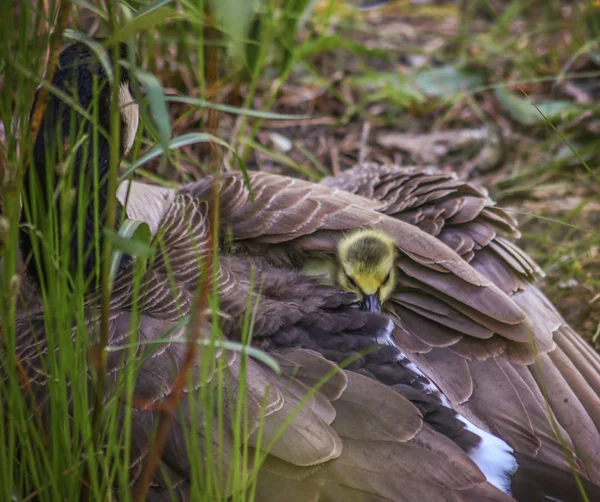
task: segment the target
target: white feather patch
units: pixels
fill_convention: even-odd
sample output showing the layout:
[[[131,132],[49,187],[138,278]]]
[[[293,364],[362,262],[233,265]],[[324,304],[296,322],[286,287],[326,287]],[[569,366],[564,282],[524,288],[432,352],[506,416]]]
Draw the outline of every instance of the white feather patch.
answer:
[[[121,133],[123,140],[122,142],[125,155],[129,152],[133,146],[139,125],[140,116],[139,115],[139,105],[132,96],[130,89],[129,84],[125,82],[120,85],[118,94],[119,106],[125,127]]]
[[[511,477],[518,468],[518,464],[513,454],[514,450],[503,440],[477,427],[461,415],[457,413],[455,417],[465,424],[465,429],[477,435],[481,440],[475,449],[467,453],[476,464],[486,477],[487,481],[503,492],[511,496]],[[405,366],[415,373],[427,380],[426,388],[429,392],[437,394],[440,398],[443,405],[448,408],[452,408],[449,401],[446,397],[433,382],[420,371],[416,364],[411,361],[401,352],[398,359],[404,361]]]
[[[511,476],[515,473],[518,468],[518,464],[513,454],[514,450],[506,443],[502,440],[493,435],[488,433],[474,425],[458,413],[457,418],[465,424],[465,428],[481,438],[479,445],[468,454],[484,474],[488,482],[505,493],[511,496]]]
[[[130,183],[129,181],[123,181],[119,186],[117,190],[117,198],[126,208],[128,218],[146,222],[149,226],[153,235],[155,235],[161,222],[163,217],[166,213],[176,197],[176,190],[134,181]]]

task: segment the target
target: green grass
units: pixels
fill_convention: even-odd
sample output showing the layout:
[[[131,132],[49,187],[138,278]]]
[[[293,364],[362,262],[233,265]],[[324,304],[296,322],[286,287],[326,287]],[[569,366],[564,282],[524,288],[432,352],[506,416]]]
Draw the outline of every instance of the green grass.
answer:
[[[71,149],[56,165],[47,165],[48,187],[57,182],[58,190],[47,195],[57,201],[48,216],[29,266],[43,267],[47,272],[33,322],[44,331],[48,351],[39,354],[41,377],[47,379],[42,404],[29,388],[36,373],[22,374],[28,359],[17,355],[15,347],[20,330],[29,323],[18,300],[20,279],[17,266],[20,189],[24,170],[28,168],[37,120],[28,121],[35,89],[40,83],[48,94],[61,93],[43,81],[48,45],[52,59],[62,44],[74,40],[83,41],[101,53],[104,49],[89,38],[90,21],[100,21],[99,33],[110,42],[117,40],[139,45],[143,66],[159,74],[165,69],[153,55],[164,51],[163,63],[169,62],[172,48],[186,48],[184,59],[176,64],[204,96],[211,87],[229,84],[251,88],[241,108],[249,108],[264,68],[274,65],[287,74],[294,66],[293,32],[306,5],[292,2],[266,5],[260,15],[260,39],[250,40],[238,36],[246,29],[235,19],[222,18],[216,33],[204,27],[212,22],[205,4],[182,2],[178,11],[168,1],[141,3],[133,9],[120,2],[108,3],[108,10],[89,11],[85,4],[51,3],[49,13],[29,5],[0,7],[10,29],[4,30],[0,51],[4,90],[17,89],[3,94],[0,115],[7,137],[1,163],[6,169],[3,186],[2,290],[6,292],[0,307],[2,323],[0,365],[5,373],[0,386],[0,400],[6,406],[0,418],[0,481],[4,497],[22,500],[137,500],[144,496],[144,485],[130,491],[129,465],[137,453],[130,450],[131,426],[139,415],[150,412],[135,391],[136,376],[144,361],[174,333],[148,344],[137,340],[142,314],[137,303],[143,272],[162,250],[151,244],[145,226],[117,221],[113,198],[109,198],[107,230],[96,223],[94,241],[107,234],[92,285],[80,267],[68,268],[70,214],[74,210],[79,215],[75,224],[82,227],[87,206],[97,218],[100,208],[96,197],[81,185],[73,198],[70,189],[74,156],[77,150],[97,152],[99,137],[109,132],[98,128],[98,102],[85,110],[72,101],[73,110],[97,126],[90,133],[72,130]],[[256,304],[249,297],[246,321],[240,328],[241,343],[223,342],[217,318],[209,326],[200,314],[182,317],[178,327],[191,333],[186,345],[188,361],[178,375],[173,390],[163,401],[155,432],[149,431],[150,463],[159,458],[183,388],[189,383],[185,370],[198,359],[201,384],[197,392],[187,396],[187,405],[194,418],[186,435],[194,500],[223,501],[232,492],[232,500],[252,500],[256,479],[251,466],[260,466],[270,445],[260,443],[251,450],[246,441],[249,420],[244,369],[249,355],[277,368],[271,359],[249,347]],[[203,131],[177,135],[167,109],[163,85],[153,74],[134,67],[131,59],[128,68],[144,88],[142,133],[138,138],[126,177],[154,158],[158,162],[145,172],[156,180],[173,166],[178,169],[182,148],[211,143],[230,149],[238,167],[244,169],[243,150]],[[109,346],[109,302],[115,271],[116,255],[131,254],[137,257],[133,285],[134,296],[128,342],[119,347]],[[112,105],[109,192],[113,192],[119,179],[118,166],[119,109]],[[246,138],[252,127],[256,134],[263,119],[295,119],[297,114],[286,116],[235,107],[225,108],[251,120],[242,124],[240,136]],[[224,349],[240,353],[241,375],[236,393],[229,386],[228,367],[220,353]],[[222,58],[234,70],[219,83],[204,62]],[[218,312],[218,297],[199,284],[198,313],[208,305]],[[107,363],[121,357],[118,379],[113,380]],[[240,57],[253,46],[260,49],[250,66]],[[200,100],[188,113],[220,107]],[[226,428],[231,428],[231,458],[224,458],[226,437]],[[86,293],[99,287],[99,303],[88,303]],[[36,213],[37,196],[25,204],[25,214]],[[287,41],[271,61],[271,49],[283,37]],[[263,109],[269,109],[279,90],[274,87]],[[287,30],[274,29],[283,18]],[[121,69],[112,67],[115,83]],[[143,156],[147,144],[158,144]],[[149,466],[143,470],[152,476]]]
[[[15,325],[15,312],[23,308],[18,304],[19,284],[24,282],[17,270],[20,184],[24,169],[28,168],[35,126],[27,120],[34,92],[44,71],[46,50],[52,39],[62,46],[63,38],[87,40],[85,35],[75,30],[62,32],[71,16],[85,22],[85,8],[63,4],[55,26],[45,21],[56,18],[56,4],[50,4],[50,12],[37,11],[25,4],[18,7],[4,3],[0,8],[8,29],[3,31],[0,50],[4,90],[17,89],[3,94],[0,115],[7,137],[2,153],[3,179],[2,300],[0,311],[2,326],[0,355],[3,374],[0,390],[4,413],[0,417],[0,481],[4,498],[24,500],[105,500],[115,496],[120,500],[129,500],[144,491],[131,493],[129,476],[131,424],[135,414],[149,413],[138,407],[133,385],[141,363],[155,349],[136,342],[141,312],[134,300],[128,344],[117,353],[124,359],[116,382],[107,373],[108,344],[108,309],[113,251],[138,254],[134,284],[136,298],[146,260],[152,260],[146,237],[140,238],[139,228],[109,238],[101,251],[104,257],[97,275],[102,299],[99,311],[91,311],[83,293],[89,288],[81,268],[67,269],[69,224],[58,226],[57,221],[70,221],[70,211],[84,211],[89,204],[98,215],[98,201],[80,186],[75,200],[70,191],[73,155],[78,148],[96,150],[101,131],[95,128],[91,138],[73,130],[71,153],[55,166],[46,166],[51,183],[57,172],[58,195],[29,266],[44,266],[46,281],[42,288],[41,307],[34,308],[46,336],[47,352],[39,354],[48,402],[41,403],[30,393],[30,379],[19,371],[28,361],[17,356],[15,346],[19,329]],[[240,397],[236,402],[227,402],[233,395],[225,378],[225,358],[216,356],[222,345],[218,322],[206,326],[203,318],[192,314],[187,329],[210,341],[200,347],[201,386],[187,404],[201,420],[194,421],[186,439],[194,482],[192,489],[195,500],[222,500],[232,491],[234,500],[246,500],[254,485],[239,484],[249,476],[251,464],[259,464],[264,453],[251,453],[246,443],[247,421],[243,374],[238,388]],[[104,28],[110,38],[128,39],[161,25],[176,12],[162,1],[134,14],[117,2],[97,17],[111,20]],[[170,144],[171,128],[162,87],[151,74],[136,72],[147,93],[146,132],[165,151]],[[111,107],[112,126],[110,191],[115,191],[117,180],[119,109]],[[214,448],[212,435],[197,429],[200,425],[208,431],[215,430],[216,445],[224,442],[227,410],[233,410],[231,427],[233,432],[232,459],[222,458],[224,449]],[[242,370],[246,365],[251,329],[250,316],[241,330],[242,344],[225,347],[240,353]],[[202,22],[190,8],[182,22],[195,24],[197,36],[202,33]],[[218,311],[218,298],[204,292],[202,301]],[[117,225],[114,201],[108,207],[109,228]],[[83,112],[97,125],[98,104]],[[167,424],[176,408],[161,413],[160,422]],[[192,144],[211,140],[226,143],[200,134],[191,140]],[[154,447],[160,456],[161,428],[159,424]],[[27,213],[35,212],[36,197],[24,206]],[[200,83],[205,82],[203,71],[195,72]],[[178,384],[180,389],[187,383],[183,372]],[[232,469],[223,472],[223,462],[231,462]],[[29,322],[17,313],[21,328]],[[96,241],[104,230],[96,225]],[[78,225],[83,223],[84,214],[79,212]],[[40,419],[41,406],[45,408],[43,423]],[[169,25],[162,26],[168,39]],[[120,68],[113,67],[116,79]],[[174,406],[178,395],[172,394]]]

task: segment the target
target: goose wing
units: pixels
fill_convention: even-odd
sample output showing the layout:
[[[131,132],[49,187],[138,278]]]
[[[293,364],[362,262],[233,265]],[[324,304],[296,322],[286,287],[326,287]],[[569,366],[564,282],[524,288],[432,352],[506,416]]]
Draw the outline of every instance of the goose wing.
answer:
[[[343,232],[362,227],[379,227],[394,238],[398,247],[401,291],[407,295],[404,302],[409,314],[402,330],[403,344],[414,350],[426,351],[432,346],[451,346],[464,338],[468,341],[483,339],[486,346],[509,346],[517,356],[532,358],[529,343],[532,332],[539,351],[546,351],[553,346],[552,338],[544,328],[539,329],[515,303],[489,279],[467,263],[450,248],[417,227],[380,213],[385,205],[340,190],[266,173],[250,173],[251,193],[240,174],[230,173],[219,178],[218,189],[222,234],[233,241],[233,252],[259,257],[284,266],[301,267],[304,260],[318,256],[332,256]],[[184,188],[182,192],[200,198],[207,198],[216,179],[208,178]],[[421,318],[430,329],[419,329],[418,323]],[[422,335],[428,337],[427,343],[421,340]]]
[[[459,197],[466,198],[453,210],[444,243],[434,238],[416,226],[397,219],[397,209],[391,209],[392,217],[381,213],[394,206],[387,200],[371,200],[345,191],[266,173],[250,173],[251,193],[240,174],[230,173],[219,178],[217,185],[223,231],[233,242],[235,251],[297,268],[307,256],[332,255],[341,233],[361,227],[379,227],[395,238],[399,251],[400,284],[391,311],[397,322],[396,338],[407,351],[418,355],[414,359],[455,405],[463,405],[462,411],[477,423],[504,438],[519,451],[538,456],[550,464],[569,469],[569,463],[555,432],[543,397],[547,376],[553,368],[561,393],[552,394],[552,414],[558,418],[558,431],[565,439],[568,450],[577,452],[576,466],[594,481],[600,482],[600,450],[598,385],[600,376],[589,370],[589,360],[596,364],[598,356],[580,344],[576,354],[573,348],[579,339],[564,323],[554,308],[531,282],[538,270],[532,261],[508,239],[517,232],[514,222],[504,213],[494,208],[484,193],[460,184]],[[182,189],[195,197],[208,197],[216,179],[208,178]],[[469,264],[445,244],[469,240],[473,256]],[[566,350],[556,344],[571,347],[571,357],[562,357],[561,366],[553,361]],[[443,198],[449,200],[458,183],[452,179]],[[533,365],[536,352],[544,364],[541,375]],[[469,215],[480,214],[476,225],[466,225]],[[421,190],[434,192],[426,181]],[[490,389],[483,384],[504,382]],[[400,200],[391,189],[391,202]],[[510,364],[510,371],[501,367],[505,360]],[[430,201],[435,201],[435,195],[428,195]]]
[[[379,211],[416,226],[436,237],[453,249],[469,263],[483,249],[488,246],[523,275],[532,279],[542,274],[537,264],[525,253],[509,241],[520,237],[516,220],[508,213],[494,204],[485,188],[474,186],[434,167],[424,168],[377,164],[361,164],[334,176],[324,178],[320,183],[333,189],[341,189],[377,201],[381,206]]]
[[[556,438],[557,431],[578,455],[577,466],[597,483],[600,478],[600,356],[568,326],[553,306],[532,282],[542,274],[536,263],[511,241],[520,236],[515,219],[492,202],[486,191],[434,168],[425,169],[385,165],[369,164],[355,167],[336,176],[323,179],[324,185],[374,199],[383,205],[383,213],[419,227],[448,245],[511,298],[532,321],[535,328],[532,332],[540,350],[538,361],[533,365],[532,354],[473,325],[472,337],[464,337],[464,323],[452,325],[439,319],[447,319],[451,311],[443,302],[425,304],[410,291],[411,280],[396,295],[390,308],[409,330],[411,335],[402,339],[405,346],[420,354],[411,357],[441,387],[452,402],[465,413],[505,439],[518,450],[538,457],[551,464],[569,468],[563,448]],[[556,432],[552,428],[546,400],[558,422]],[[441,342],[444,337],[453,339],[446,348]]]
[[[522,311],[488,279],[476,271],[449,248],[416,227],[377,212],[381,204],[338,190],[299,180],[266,173],[250,173],[252,193],[247,187],[240,173],[228,173],[218,179],[219,211],[223,237],[232,239],[234,251],[285,265],[302,265],[303,261],[320,254],[332,256],[335,252],[336,245],[343,232],[362,227],[380,227],[395,239],[401,255],[398,266],[415,285],[415,289],[455,299],[455,308],[464,313],[463,317],[498,331],[506,338],[523,343],[527,341],[528,320]],[[208,178],[183,188],[181,192],[200,198],[208,198],[216,178]]]
[[[428,500],[443,500],[449,490],[456,500],[470,500],[474,494],[489,493],[489,500],[511,500],[506,495],[490,485],[477,466],[456,443],[423,422],[421,411],[407,398],[375,379],[349,372],[333,371],[338,367],[320,354],[342,364],[359,349],[366,349],[380,339],[389,339],[393,326],[387,318],[358,310],[353,295],[334,290],[294,271],[234,256],[220,257],[214,278],[220,291],[220,308],[225,314],[220,324],[229,339],[239,339],[245,313],[254,300],[260,302],[253,325],[254,341],[276,358],[283,370],[283,375],[276,375],[268,368],[254,361],[248,363],[247,384],[251,393],[247,442],[258,449],[268,449],[270,453],[258,477],[259,500],[277,500],[281,495],[281,487],[287,484],[292,488],[301,477],[312,494],[336,500],[345,495],[352,500],[416,500],[416,496],[426,496]],[[202,262],[208,251],[209,207],[206,201],[180,193],[161,222],[159,235],[167,252],[158,259],[144,283],[151,285],[153,304],[145,304],[144,314],[173,322],[189,309],[191,294],[201,280]],[[182,465],[165,460],[183,490],[191,473],[187,460]],[[188,459],[183,440],[170,443],[168,448],[181,448],[177,453],[166,454],[169,459]],[[228,363],[228,381],[239,382],[240,364]],[[176,271],[177,293],[172,293],[166,277],[166,268]],[[371,457],[367,451],[378,449],[382,440],[387,443],[385,454]],[[412,462],[421,455],[429,467],[426,471],[416,469]],[[171,433],[183,435],[191,420],[190,416]],[[216,451],[234,451],[230,437],[226,445],[214,445]],[[329,377],[316,395],[308,390],[323,379]],[[234,393],[243,385],[234,382],[231,392],[235,401],[241,398]],[[157,283],[165,285],[163,295],[157,303]],[[359,478],[359,471],[378,473],[379,481],[366,474]],[[418,494],[411,495],[412,486],[423,484]],[[139,444],[148,445],[149,437],[143,434]],[[160,368],[161,379],[170,373]],[[399,460],[393,463],[386,460],[391,455]],[[285,424],[292,412],[295,419]],[[309,347],[308,351],[288,347]],[[223,472],[230,471],[225,461]],[[183,399],[191,399],[191,390]],[[143,384],[153,384],[150,377]],[[168,309],[163,305],[178,305]]]
[[[323,287],[322,309],[306,304],[298,316],[295,304],[290,315],[283,314],[278,327],[267,326],[270,354],[279,363],[281,374],[253,358],[242,362],[239,354],[228,350],[203,348],[193,366],[187,387],[181,397],[161,459],[161,466],[150,486],[149,500],[193,500],[195,494],[208,490],[214,500],[225,498],[237,487],[256,491],[258,501],[281,500],[282,492],[297,500],[406,501],[468,501],[483,500],[506,502],[513,499],[487,483],[486,479],[472,459],[454,442],[425,423],[420,410],[404,396],[372,378],[343,370],[314,351],[302,349],[276,349],[275,344],[285,345],[290,339],[325,341],[327,336],[344,338],[390,336],[390,322],[381,316],[359,311],[345,293],[332,298]],[[110,321],[107,401],[124,393],[122,373],[127,365],[136,365],[135,402],[130,424],[120,423],[119,427],[130,427],[131,485],[138,483],[148,458],[159,417],[159,405],[172,392],[188,350],[185,330],[180,323],[165,319],[165,310],[145,309],[137,325],[130,309],[113,310]],[[47,384],[51,374],[44,370],[43,355],[46,351],[43,313],[31,314],[17,322],[19,357],[24,362],[43,417],[50,415]],[[247,454],[248,468],[244,471],[234,471],[234,458],[242,458],[247,445],[252,447]],[[192,485],[191,479],[212,479],[211,487]],[[90,311],[88,321],[92,333],[98,319]],[[239,409],[245,409],[243,422],[234,420]],[[317,392],[309,390],[317,383],[322,384]],[[253,477],[254,469],[259,467],[257,479]],[[138,344],[132,354],[128,346]]]
[[[353,343],[349,341],[349,334],[353,331],[351,327],[355,327],[354,332],[362,330],[364,325],[357,321],[357,316],[339,316],[330,318],[334,322],[325,322],[327,317],[322,310],[313,311],[311,315],[306,306],[312,305],[309,301],[319,297],[318,288],[306,290],[302,287],[302,281],[307,279],[296,275],[291,270],[281,270],[281,274],[273,272],[270,268],[271,272],[264,275],[268,280],[256,280],[261,284],[263,295],[257,321],[258,328],[258,334],[256,338],[263,347],[271,351],[281,350],[286,347],[304,347],[317,351],[334,361],[343,361],[344,347],[354,347]],[[344,484],[336,484],[330,477],[322,478],[323,473],[329,472],[329,468],[325,469],[316,469],[316,465],[335,466],[339,470],[344,463],[337,460],[347,454],[349,455],[351,450],[343,445],[352,445],[356,438],[343,436],[342,430],[336,430],[336,425],[347,432],[348,428],[343,429],[344,420],[338,409],[337,418],[332,424],[342,442],[341,457],[328,463],[310,465],[312,470],[306,471],[306,466],[302,468],[304,473],[300,477],[297,465],[286,461],[277,456],[269,457],[266,468],[261,471],[261,479],[269,479],[267,486],[285,486],[277,483],[290,483],[290,477],[298,482],[297,491],[303,499],[309,500],[317,496],[326,497],[324,486],[338,486],[339,490],[356,490]],[[220,265],[222,281],[220,286],[224,299],[225,311],[230,312],[242,311],[241,304],[247,306],[246,298],[249,290],[247,277],[251,274],[247,271],[254,267],[260,277],[261,265],[264,261],[265,255],[272,250],[269,246],[265,249],[258,260],[253,260],[251,255],[245,241],[237,239],[237,245],[241,247],[241,251],[221,258]],[[441,422],[436,423],[435,415],[443,408],[437,402],[433,408],[428,410],[424,403],[428,402],[415,387],[416,383],[412,380],[410,385],[400,385],[397,390],[404,389],[402,396],[418,408],[425,421],[425,429],[439,435],[434,426],[448,427]],[[176,202],[182,208],[191,207],[189,200],[186,201],[185,197],[190,197],[194,200],[206,203],[209,199],[212,186],[212,180],[205,181],[192,187],[187,187],[179,193]],[[229,198],[220,196],[220,207],[221,215],[225,214],[228,219],[237,210],[241,216],[245,210],[243,206],[244,198],[237,194]],[[379,363],[360,366],[355,369],[374,379],[383,379],[379,383],[386,382],[386,386],[392,385],[386,379],[390,375],[386,373],[385,366]],[[460,494],[465,497],[472,496],[474,500],[484,500],[488,497],[506,497],[488,484],[484,484],[475,488],[471,495],[467,495],[469,491],[461,490]],[[335,307],[335,311],[339,313],[340,299],[330,289],[322,298],[321,308],[328,307]],[[293,260],[293,253],[288,252],[288,256],[284,253],[280,252],[274,256],[270,256],[268,261],[278,262],[289,265],[290,255]],[[544,476],[548,476],[548,469],[540,468],[540,463],[535,460],[531,460],[537,469],[534,473],[543,473],[537,477],[543,487],[545,480]],[[388,500],[384,498],[379,498],[382,494],[376,496],[367,490],[366,492],[360,491],[364,499],[359,498],[356,500]],[[348,198],[345,194],[341,193],[341,198],[354,204],[360,204],[363,199],[352,197]],[[404,483],[406,493],[421,493],[416,487]],[[247,202],[248,204],[261,203],[267,208],[269,202],[257,196],[255,191],[255,202]],[[447,431],[442,435],[441,443],[450,439],[452,445],[457,446],[456,438],[449,439]],[[344,475],[351,479],[358,479],[356,470],[350,470]],[[467,409],[474,422],[486,427],[487,424],[483,423]],[[520,469],[517,474],[532,482],[533,477],[523,473]],[[354,458],[360,458],[359,453],[355,452],[349,458],[350,465],[355,462]],[[235,227],[228,226],[229,235],[235,240]],[[360,467],[356,466],[356,469],[361,469],[368,473],[369,466],[363,462]],[[379,466],[378,471],[386,473],[385,468],[391,465],[389,461],[384,465]],[[276,473],[275,478],[264,478],[270,469]],[[430,495],[431,500],[437,500],[437,492],[432,491]],[[367,203],[366,207],[382,207],[381,204]],[[281,324],[282,319],[286,322],[291,322],[285,330]],[[252,216],[252,206],[246,208],[250,219]],[[417,458],[410,454],[399,454],[405,458]],[[396,479],[392,471],[389,476],[385,474],[386,479]],[[319,252],[330,252],[328,247],[319,248]],[[474,321],[480,321],[481,314],[472,316]],[[315,486],[303,481],[309,478],[314,481]],[[287,179],[282,180],[276,179],[276,183],[289,183]],[[371,422],[378,422],[372,414],[368,417]],[[356,413],[349,413],[348,417],[361,416]],[[486,492],[493,491],[492,495],[484,495],[481,490]],[[369,449],[377,448],[377,444],[370,444]],[[458,259],[456,263],[464,265],[464,261]],[[503,329],[507,328],[500,322],[496,322]],[[243,190],[241,196],[250,197]],[[181,222],[186,219],[177,217],[177,221]],[[281,189],[281,185],[273,192],[277,193]],[[385,486],[385,483],[377,483],[377,486]],[[525,496],[521,496],[521,500],[529,500]],[[465,444],[460,449],[464,454]],[[366,477],[373,480],[375,475]],[[424,234],[416,232],[421,238]],[[455,416],[449,417],[456,422]],[[395,228],[395,224],[391,224],[390,228]],[[378,441],[382,441],[381,432]],[[371,329],[371,334],[378,331]],[[568,479],[572,479],[567,471]],[[380,367],[376,372],[374,367]],[[379,465],[373,459],[374,465]],[[381,397],[380,402],[386,401]],[[243,293],[234,293],[241,290]],[[417,407],[419,402],[422,408]],[[531,490],[525,493],[532,494]],[[307,189],[306,184],[302,189]],[[359,210],[364,207],[359,205]],[[427,450],[432,450],[428,445]],[[338,494],[344,493],[338,490]],[[230,210],[233,206],[235,211]],[[298,304],[302,306],[299,310]],[[330,192],[326,192],[329,197]],[[234,205],[238,205],[236,210]],[[488,405],[492,404],[488,400]],[[372,494],[367,496],[367,492]],[[337,293],[343,296],[343,293]],[[260,315],[262,311],[264,315]]]

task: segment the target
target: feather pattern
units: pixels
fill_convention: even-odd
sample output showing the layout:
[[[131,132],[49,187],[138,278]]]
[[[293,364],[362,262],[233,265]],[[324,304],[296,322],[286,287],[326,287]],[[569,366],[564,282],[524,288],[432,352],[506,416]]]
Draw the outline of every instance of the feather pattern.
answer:
[[[216,183],[219,195],[222,235],[227,235],[233,245],[223,242],[223,252],[229,255],[299,270],[308,258],[331,258],[343,233],[362,227],[381,228],[395,240],[399,250],[398,266],[400,273],[399,287],[391,303],[390,313],[396,322],[395,337],[412,361],[435,382],[434,386],[469,423],[503,438],[518,452],[538,458],[550,466],[568,469],[566,457],[552,430],[539,383],[531,373],[535,353],[549,353],[556,350],[555,334],[563,322],[555,310],[531,282],[539,273],[538,266],[509,240],[519,235],[515,222],[507,213],[493,206],[485,192],[445,175],[399,170],[401,179],[410,181],[411,195],[403,199],[403,186],[392,174],[386,180],[388,191],[363,189],[359,182],[354,195],[344,191],[349,188],[348,177],[356,178],[356,172],[368,172],[367,180],[377,180],[377,169],[370,166],[340,176],[342,183],[329,180],[330,188],[265,173],[250,173],[253,199],[240,174],[230,173],[217,178],[208,178],[182,188],[179,193],[205,200]],[[341,361],[351,347],[345,339],[298,338],[287,333],[282,339],[271,337],[261,345],[270,350],[293,346],[316,350],[332,361]],[[569,429],[575,425],[568,422],[558,424],[581,474],[597,481],[595,436],[599,432],[588,429],[589,451],[581,451],[582,441],[572,441]],[[394,386],[383,369],[387,365],[380,360],[370,366],[380,368],[374,373],[359,365],[350,368]],[[394,388],[415,404],[427,394],[428,383],[423,384],[420,397],[410,396],[416,380],[409,380]],[[579,390],[579,399],[597,400],[597,396]],[[596,413],[592,404],[582,408],[588,415]],[[495,406],[496,401],[512,404],[502,409]],[[452,242],[460,243],[460,249],[451,249]],[[478,378],[492,386],[477,385]],[[376,192],[379,200],[366,199]],[[421,205],[429,206],[416,215]],[[426,412],[422,400],[419,412]],[[432,420],[432,415],[425,413],[425,420]],[[427,238],[428,229],[436,239]],[[407,222],[401,221],[405,214],[409,215]],[[587,354],[595,362],[598,356]]]
[[[483,340],[465,322],[457,330],[456,315],[451,317],[430,298],[426,307],[422,299],[418,304],[421,315],[437,325],[438,329],[417,329],[422,319],[415,318],[415,300],[410,294],[417,285],[411,280],[403,280],[390,308],[397,317],[413,327],[409,336],[397,329],[397,340],[410,354],[466,416],[503,438],[518,451],[537,457],[549,464],[568,469],[566,457],[553,431],[543,395],[543,389],[548,386],[550,405],[563,439],[570,448],[572,457],[582,473],[598,483],[600,463],[600,379],[598,354],[574,333],[551,304],[532,282],[543,274],[535,262],[511,241],[520,236],[514,219],[490,200],[486,191],[459,180],[434,168],[427,169],[369,164],[355,167],[339,175],[322,180],[324,185],[374,199],[384,205],[383,213],[417,226],[452,248],[484,276],[512,298],[529,320],[520,336],[503,332],[502,326],[480,317],[480,325],[503,335],[505,339],[482,332]],[[431,296],[461,312],[466,312],[453,298],[441,296],[430,289]],[[457,354],[464,364],[451,364]],[[534,354],[539,354],[539,363],[534,364]],[[456,341],[452,344],[443,343],[444,338]],[[535,343],[535,351],[531,349],[531,342]]]
[[[271,500],[282,492],[273,490],[272,478],[287,490],[301,477],[305,489],[320,500],[338,500],[343,494],[356,501],[416,500],[417,495],[432,500],[474,500],[474,493],[485,493],[489,500],[504,501],[512,498],[488,484],[484,475],[464,451],[464,441],[478,442],[477,435],[469,434],[451,410],[443,406],[426,378],[393,346],[379,343],[390,339],[393,326],[385,317],[359,310],[354,295],[318,284],[318,280],[247,257],[222,255],[215,280],[221,294],[221,310],[227,315],[219,322],[227,339],[239,339],[248,297],[261,303],[253,332],[258,344],[275,356],[282,369],[281,376],[252,358],[242,367],[238,353],[219,349],[211,368],[202,368],[206,358],[200,357],[193,368],[191,383],[182,397],[180,408],[162,457],[162,467],[151,485],[149,500],[169,500],[170,484],[182,501],[190,500],[192,470],[184,439],[190,430],[196,431],[199,445],[212,444],[213,450],[222,452],[218,472],[226,473],[234,451],[233,411],[226,406],[224,434],[197,426],[210,413],[217,424],[217,409],[200,408],[194,403],[200,388],[217,384],[216,369],[221,366],[233,403],[241,388],[238,382],[243,367],[249,381],[243,392],[248,411],[247,444],[261,448],[270,447],[270,456],[258,479],[259,500]],[[186,356],[186,329],[177,322],[191,311],[198,285],[202,280],[210,230],[208,203],[183,192],[175,197],[158,225],[155,238],[156,258],[148,267],[140,286],[140,324],[132,328],[134,297],[132,286],[133,265],[123,268],[115,280],[111,309],[108,369],[109,385],[107,397],[119,388],[119,368],[132,363],[118,347],[131,343],[130,334],[134,328],[138,342],[155,342],[151,351],[136,348],[133,360],[142,361],[133,393],[146,401],[146,409],[133,410],[131,483],[141,476],[158,418],[148,407],[169,395]],[[27,371],[38,397],[45,397],[47,382],[39,356],[47,350],[44,315],[25,308],[17,320],[18,356],[27,363]],[[91,296],[89,303],[88,326],[94,341],[97,298]],[[338,370],[336,365],[350,358],[356,359],[346,371]],[[330,376],[319,392],[313,393],[308,387]],[[226,493],[229,485],[223,473],[220,490]],[[281,435],[282,426],[294,412],[293,420]]]

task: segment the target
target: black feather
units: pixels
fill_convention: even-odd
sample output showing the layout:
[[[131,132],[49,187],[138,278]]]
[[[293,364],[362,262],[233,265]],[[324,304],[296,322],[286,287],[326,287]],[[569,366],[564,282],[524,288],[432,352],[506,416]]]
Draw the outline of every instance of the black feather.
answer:
[[[80,250],[84,260],[82,266],[86,278],[92,276],[96,268],[97,257],[103,245],[103,228],[106,217],[107,195],[106,181],[109,169],[109,144],[111,88],[105,68],[90,48],[82,43],[75,43],[65,49],[60,55],[52,85],[93,117],[96,106],[98,128],[68,102],[51,92],[47,94],[46,107],[43,120],[33,147],[33,162],[28,168],[23,180],[24,209],[21,218],[20,245],[25,260],[32,254],[38,235],[42,234],[41,253],[52,253],[55,241],[62,231],[62,211],[52,211],[52,207],[62,198],[56,194],[60,179],[56,172],[71,153],[73,161],[68,163],[65,171],[61,174],[70,182],[63,186],[77,189],[83,187],[81,208],[76,198],[71,206],[70,231],[70,271],[74,273]],[[41,264],[40,272],[33,262],[27,268],[29,277],[40,283],[40,274],[47,275],[53,259],[46,259]],[[120,75],[120,83],[129,83],[129,72],[122,68]],[[88,137],[72,156],[71,150],[84,135]],[[120,49],[121,59],[127,56],[127,46],[121,43]],[[51,214],[60,215],[52,233]],[[95,248],[96,218],[99,223],[98,248]],[[96,207],[91,197],[97,184],[98,203]],[[84,218],[80,233],[78,222],[80,216]],[[117,219],[121,217],[121,207],[117,206]],[[39,95],[39,90],[35,95],[34,104]],[[96,148],[92,145],[94,137],[96,142]]]

